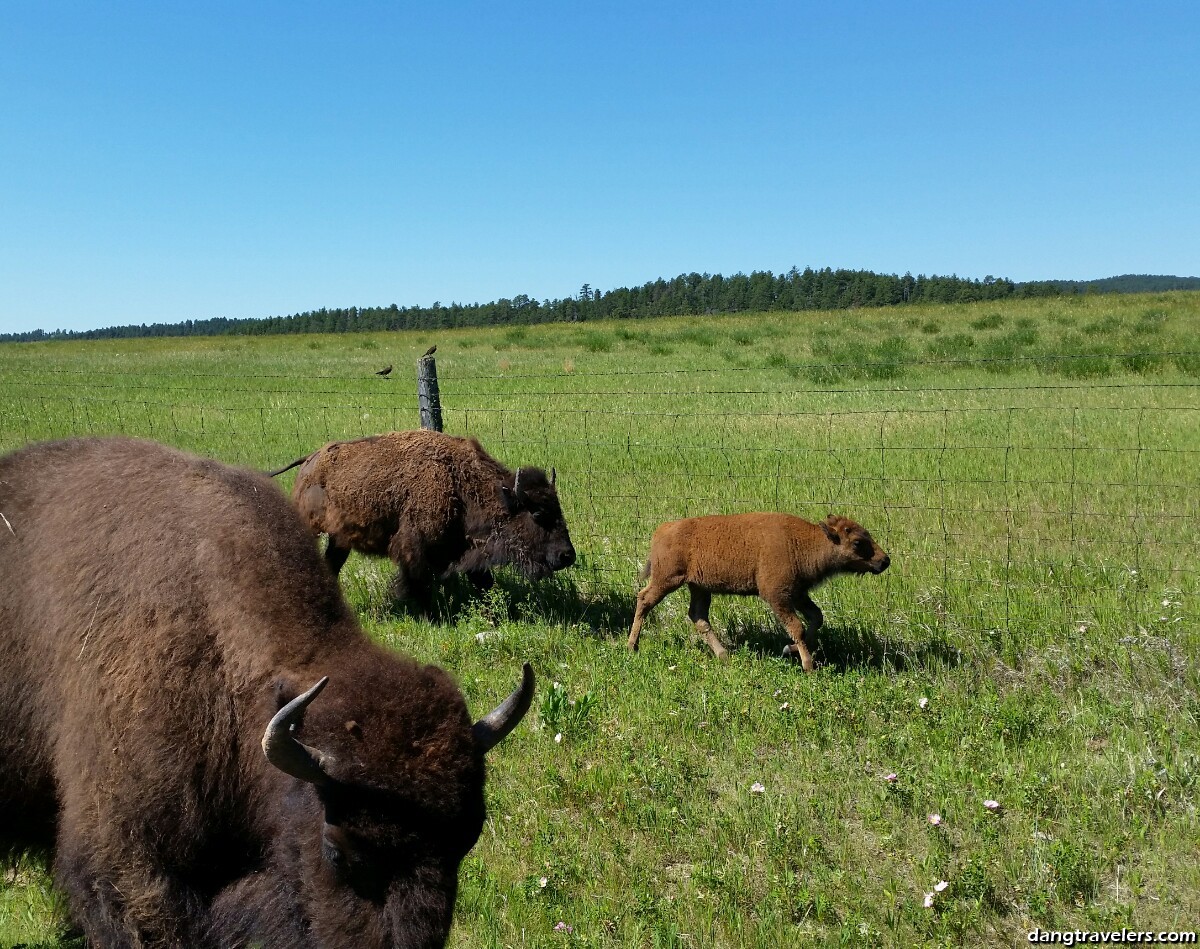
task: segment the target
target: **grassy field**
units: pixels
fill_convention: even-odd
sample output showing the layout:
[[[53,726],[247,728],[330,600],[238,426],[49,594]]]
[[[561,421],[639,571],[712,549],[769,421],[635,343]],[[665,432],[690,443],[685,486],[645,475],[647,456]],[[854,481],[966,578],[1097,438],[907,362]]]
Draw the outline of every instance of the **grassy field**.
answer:
[[[117,341],[0,346],[0,451],[46,437],[115,432],[147,436],[237,463],[276,467],[328,440],[417,425],[412,363],[435,341],[447,432],[476,434],[506,464],[553,465],[581,561],[570,571],[535,587],[509,576],[482,602],[449,591],[446,623],[428,624],[394,614],[386,593],[389,566],[353,556],[342,585],[373,636],[456,673],[473,708],[484,708],[513,686],[522,660],[532,660],[541,682],[533,714],[491,759],[489,826],[464,865],[453,946],[713,946],[1025,944],[1029,928],[1195,929],[1200,921],[1200,625],[1200,346],[1200,294],[1174,294],[902,309],[346,336]],[[714,604],[714,626],[734,647],[732,662],[720,666],[687,629],[685,593],[673,595],[652,616],[637,657],[624,651],[638,569],[654,525],[675,516],[776,508],[816,519],[833,510],[859,519],[893,556],[884,576],[841,579],[816,594],[827,615],[810,676],[776,658],[786,638],[761,603],[728,599]],[[40,862],[31,857],[0,870],[0,942],[59,945],[62,917]],[[372,373],[393,362],[390,380]]]

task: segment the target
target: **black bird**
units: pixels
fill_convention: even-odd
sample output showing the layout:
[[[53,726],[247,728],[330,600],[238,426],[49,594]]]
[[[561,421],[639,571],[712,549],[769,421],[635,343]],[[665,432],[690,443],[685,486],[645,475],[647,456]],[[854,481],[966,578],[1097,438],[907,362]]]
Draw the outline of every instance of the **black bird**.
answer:
[[[388,376],[391,373],[393,366],[390,364],[382,369],[373,373],[379,376],[384,377]]]
[[[437,348],[436,344],[430,347],[424,354],[422,358],[430,357],[435,353]]]

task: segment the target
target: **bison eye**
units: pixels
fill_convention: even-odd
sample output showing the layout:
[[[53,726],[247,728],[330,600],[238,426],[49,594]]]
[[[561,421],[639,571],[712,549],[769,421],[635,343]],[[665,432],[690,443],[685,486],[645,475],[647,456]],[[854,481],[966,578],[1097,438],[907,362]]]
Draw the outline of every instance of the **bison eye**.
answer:
[[[322,852],[325,859],[336,869],[344,868],[347,862],[347,854],[344,846],[343,835],[338,829],[327,825],[322,835]]]

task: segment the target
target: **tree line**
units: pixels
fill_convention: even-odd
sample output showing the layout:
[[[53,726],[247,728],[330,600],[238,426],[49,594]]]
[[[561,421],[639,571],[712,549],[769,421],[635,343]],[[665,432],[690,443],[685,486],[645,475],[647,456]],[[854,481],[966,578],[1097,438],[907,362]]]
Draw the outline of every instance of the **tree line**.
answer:
[[[81,331],[53,330],[0,335],[0,343],[47,340],[355,332],[472,327],[745,312],[822,310],[932,303],[953,303],[1098,292],[1139,292],[1200,288],[1200,278],[1132,275],[1089,281],[1048,281],[1017,283],[1005,278],[986,277],[981,280],[947,276],[881,274],[865,270],[794,268],[778,275],[766,270],[730,275],[692,273],[648,282],[640,286],[600,291],[585,283],[575,296],[539,301],[523,294],[486,303],[413,306],[326,308],[284,316],[236,319],[223,317],[174,323],[134,324]]]

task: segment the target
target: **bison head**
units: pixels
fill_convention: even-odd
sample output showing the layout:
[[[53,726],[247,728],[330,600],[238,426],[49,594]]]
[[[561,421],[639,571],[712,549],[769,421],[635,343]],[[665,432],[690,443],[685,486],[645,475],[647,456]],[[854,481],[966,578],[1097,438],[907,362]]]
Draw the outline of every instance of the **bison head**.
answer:
[[[553,468],[549,477],[539,468],[523,467],[517,469],[511,486],[501,483],[500,490],[505,508],[509,518],[506,529],[509,534],[506,541],[518,567],[532,579],[539,579],[574,564],[576,557],[555,488],[556,473]]]
[[[498,708],[472,725],[457,687],[436,667],[419,668],[417,682],[404,683],[407,694],[395,701],[371,688],[385,683],[356,683],[354,688],[331,689],[327,699],[316,701],[329,680],[325,678],[281,707],[261,738],[264,752],[271,765],[299,781],[285,797],[279,837],[268,872],[256,874],[226,898],[217,917],[238,920],[224,935],[264,941],[266,945],[288,944],[289,934],[304,931],[306,946],[412,947],[444,947],[451,925],[459,864],[477,840],[484,824],[484,754],[513,730],[530,705],[535,680],[527,663],[519,686]],[[280,906],[281,894],[294,894],[293,906]]]
[[[881,574],[890,565],[890,558],[863,527],[854,521],[843,516],[830,514],[819,526],[837,549],[836,570],[840,572]]]

